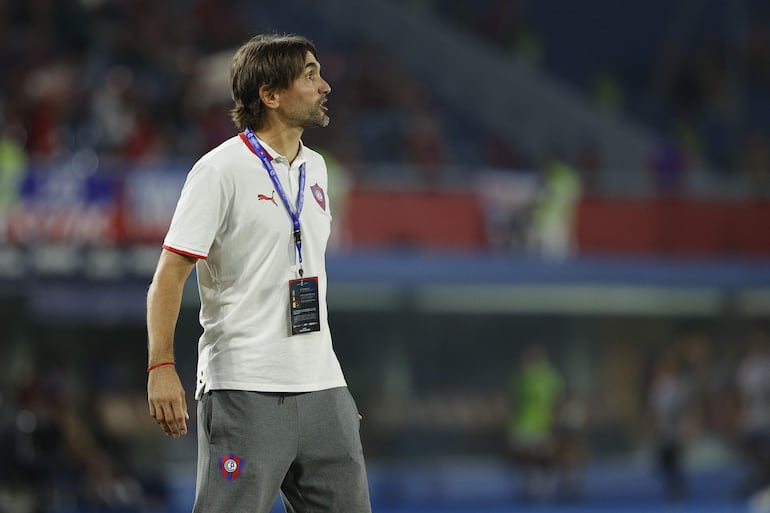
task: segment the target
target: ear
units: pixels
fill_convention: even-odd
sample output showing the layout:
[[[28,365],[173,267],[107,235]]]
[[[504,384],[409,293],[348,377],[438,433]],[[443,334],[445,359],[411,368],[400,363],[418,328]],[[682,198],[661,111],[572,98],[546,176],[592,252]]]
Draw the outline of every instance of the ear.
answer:
[[[279,97],[274,90],[263,84],[259,89],[259,94],[260,98],[265,105],[269,109],[273,109],[278,107],[279,103]]]

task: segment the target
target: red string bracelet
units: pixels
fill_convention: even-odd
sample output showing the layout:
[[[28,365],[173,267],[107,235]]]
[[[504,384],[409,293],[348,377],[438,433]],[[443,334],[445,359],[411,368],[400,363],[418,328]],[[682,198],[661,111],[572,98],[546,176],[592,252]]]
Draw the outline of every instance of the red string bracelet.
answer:
[[[175,361],[167,361],[169,362],[164,362],[156,364],[153,365],[148,367],[147,371],[148,373],[155,369],[159,368],[164,366],[175,365]]]

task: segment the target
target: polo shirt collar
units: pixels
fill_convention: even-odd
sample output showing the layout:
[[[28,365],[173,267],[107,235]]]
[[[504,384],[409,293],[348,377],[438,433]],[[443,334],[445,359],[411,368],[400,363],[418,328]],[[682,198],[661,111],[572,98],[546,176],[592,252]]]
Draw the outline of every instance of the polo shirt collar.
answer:
[[[279,162],[288,166],[289,165],[288,160],[285,156],[281,155],[262,139],[258,137],[256,137],[267,153],[270,160],[273,161]],[[299,166],[306,161],[305,153],[306,155],[305,147],[301,139],[300,142],[300,147],[298,153],[290,167]],[[242,132],[238,135],[251,152],[256,155],[246,135]]]

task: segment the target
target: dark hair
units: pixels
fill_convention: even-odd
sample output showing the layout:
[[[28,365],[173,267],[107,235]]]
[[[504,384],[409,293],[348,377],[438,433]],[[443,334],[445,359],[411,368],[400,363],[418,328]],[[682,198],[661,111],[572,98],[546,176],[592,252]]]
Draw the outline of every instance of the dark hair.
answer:
[[[317,57],[316,49],[313,43],[304,37],[291,34],[256,35],[237,50],[232,59],[230,75],[232,94],[235,105],[231,112],[231,118],[240,131],[247,128],[258,129],[263,123],[266,110],[259,96],[260,87],[264,86],[276,90],[287,89],[293,80],[300,76],[305,67],[306,58],[308,52]]]

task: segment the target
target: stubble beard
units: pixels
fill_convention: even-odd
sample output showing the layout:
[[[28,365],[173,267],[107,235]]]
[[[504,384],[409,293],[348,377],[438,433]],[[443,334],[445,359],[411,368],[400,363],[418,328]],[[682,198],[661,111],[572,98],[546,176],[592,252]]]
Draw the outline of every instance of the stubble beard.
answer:
[[[330,122],[330,118],[321,108],[321,102],[318,102],[311,111],[310,110],[300,125],[304,128],[323,128],[328,126]]]
[[[313,116],[308,118],[304,124],[304,128],[323,128],[328,126],[330,122],[330,117],[324,113],[317,113]]]

